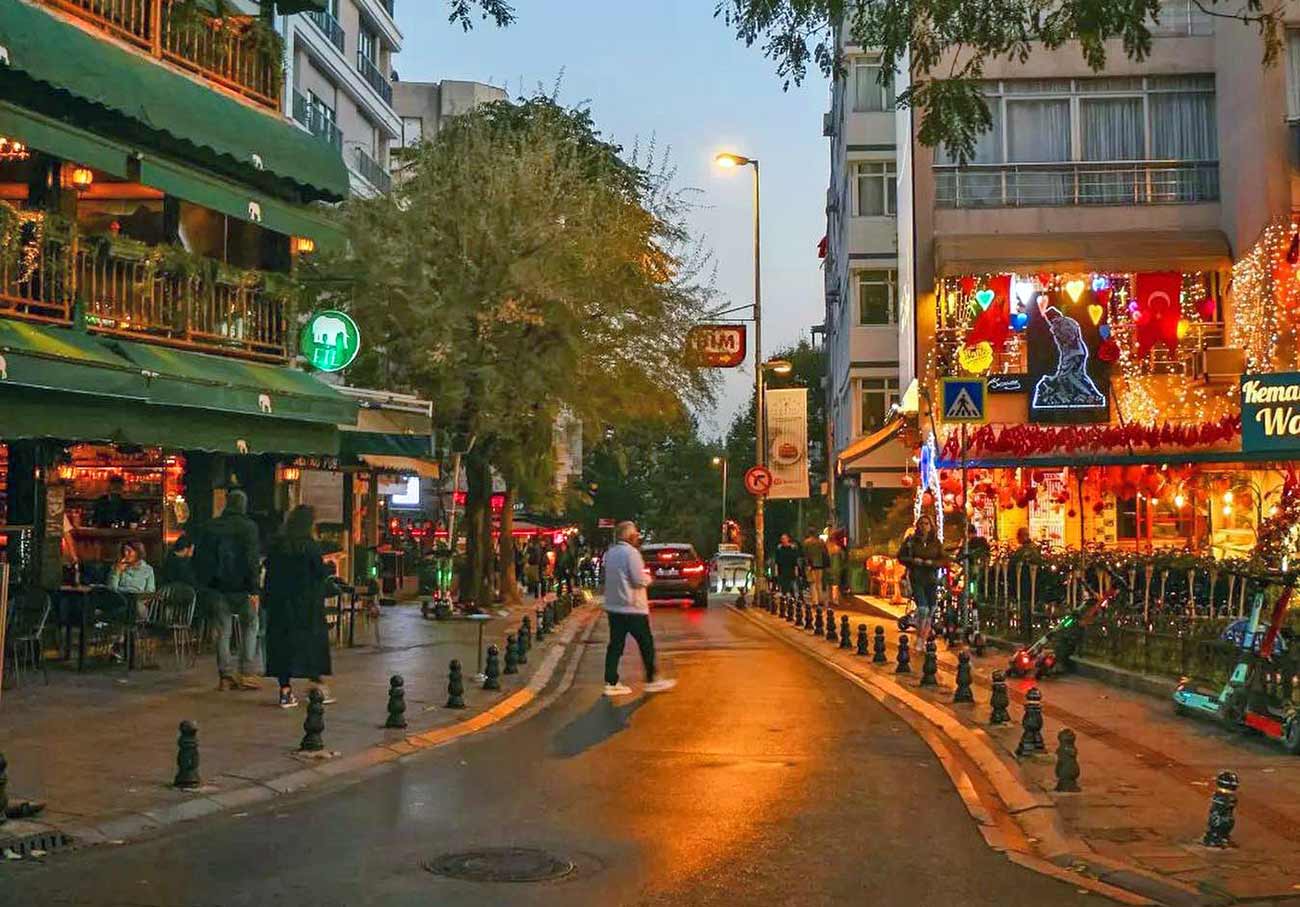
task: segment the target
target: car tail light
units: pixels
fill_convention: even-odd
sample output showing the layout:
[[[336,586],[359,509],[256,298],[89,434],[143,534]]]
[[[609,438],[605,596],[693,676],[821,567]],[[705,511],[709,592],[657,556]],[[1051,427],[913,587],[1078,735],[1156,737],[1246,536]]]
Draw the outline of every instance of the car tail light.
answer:
[[[682,568],[682,573],[688,575],[699,575],[704,573],[706,568],[704,564],[699,562],[687,565]]]
[[[658,559],[665,562],[675,560],[678,558],[677,552],[669,550],[665,551],[661,551],[658,555]]]

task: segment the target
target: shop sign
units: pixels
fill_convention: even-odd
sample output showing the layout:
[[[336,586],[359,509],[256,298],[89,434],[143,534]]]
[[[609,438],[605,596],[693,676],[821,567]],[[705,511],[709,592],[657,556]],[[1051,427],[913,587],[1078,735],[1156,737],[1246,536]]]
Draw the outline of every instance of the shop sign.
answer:
[[[987,378],[987,391],[991,394],[1016,394],[1026,392],[1029,386],[1027,375],[1013,374],[1005,374],[1001,375],[992,375]]]
[[[1300,450],[1300,373],[1274,373],[1241,376],[1242,451],[1289,451]]]
[[[746,358],[746,326],[742,324],[712,324],[710,325],[697,325],[691,328],[687,336],[687,351],[689,360],[702,366],[716,368],[731,368],[739,366]]]
[[[300,352],[317,370],[328,372],[343,370],[354,361],[359,351],[360,341],[359,329],[351,317],[345,313],[337,310],[324,310],[312,314],[301,330],[300,337]]]

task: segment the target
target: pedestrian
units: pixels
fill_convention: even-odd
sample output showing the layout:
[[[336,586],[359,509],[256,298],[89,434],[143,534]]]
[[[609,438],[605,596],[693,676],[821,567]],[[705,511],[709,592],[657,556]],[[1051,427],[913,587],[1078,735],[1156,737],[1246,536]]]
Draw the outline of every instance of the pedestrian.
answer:
[[[540,543],[535,535],[529,541],[526,553],[525,579],[529,593],[535,600],[541,597],[541,573],[542,553]]]
[[[635,523],[623,520],[616,528],[616,543],[604,554],[605,590],[603,607],[607,613],[610,637],[606,654],[604,695],[613,697],[630,694],[633,690],[619,680],[619,666],[627,635],[632,635],[638,646],[644,666],[646,692],[670,691],[676,684],[676,680],[658,677],[656,671],[654,641],[651,628],[647,589],[652,580],[639,551],[641,538]]]
[[[123,593],[132,594],[142,594],[153,593],[156,589],[156,582],[154,570],[146,561],[146,550],[142,542],[135,540],[122,543],[119,559],[112,568],[108,578],[108,587]]]
[[[266,676],[278,678],[280,708],[299,705],[291,684],[292,678],[310,678],[320,686],[327,704],[334,701],[321,679],[331,673],[330,643],[324,601],[330,573],[315,535],[315,515],[313,507],[303,505],[294,508],[288,516],[283,530],[268,546],[263,601],[267,623],[266,644]]]
[[[826,544],[828,563],[826,578],[826,585],[829,595],[830,604],[835,607],[840,606],[840,595],[846,571],[847,553],[844,546],[844,540],[837,531],[829,535]]]
[[[810,527],[802,543],[802,549],[807,572],[807,580],[810,591],[810,599],[813,605],[820,605],[825,595],[825,572],[829,565],[829,558],[826,544]]]
[[[556,550],[555,572],[556,576],[556,593],[564,592],[572,595],[573,587],[574,563],[572,549],[567,539],[559,544]]]
[[[777,584],[782,594],[792,595],[796,592],[797,574],[800,553],[800,548],[796,546],[788,533],[782,533],[775,551],[773,560],[775,565]]]
[[[255,690],[260,688],[259,601],[260,544],[257,526],[248,516],[248,501],[244,490],[234,489],[228,493],[224,511],[206,526],[197,544],[195,572],[201,587],[212,591],[214,611],[218,628],[217,663],[219,678],[218,690],[237,689]],[[240,645],[237,653],[231,651],[232,638],[236,621],[240,629]]]
[[[923,648],[929,636],[938,594],[938,572],[945,562],[945,554],[937,534],[934,522],[930,516],[923,514],[915,523],[915,530],[903,544],[896,557],[906,568],[916,610],[914,623],[918,645]]]

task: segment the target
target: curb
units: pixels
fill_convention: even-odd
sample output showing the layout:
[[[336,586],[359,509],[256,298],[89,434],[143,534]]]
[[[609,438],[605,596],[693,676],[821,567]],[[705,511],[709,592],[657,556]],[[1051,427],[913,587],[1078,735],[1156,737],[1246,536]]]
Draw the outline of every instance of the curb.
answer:
[[[493,727],[533,705],[542,708],[552,703],[564,689],[538,700],[567,655],[571,655],[569,668],[562,677],[561,686],[567,688],[576,673],[578,659],[598,623],[602,611],[594,606],[555,634],[543,661],[526,685],[490,708],[466,720],[420,734],[406,735],[347,755],[328,760],[244,787],[208,793],[198,792],[192,798],[163,808],[154,808],[101,823],[58,830],[72,839],[70,849],[99,844],[123,844],[173,825],[235,809],[242,809],[349,775],[353,783],[367,779],[397,762]]]
[[[936,754],[989,847],[1027,868],[1130,905],[1168,905],[1172,907],[1208,907],[1232,903],[1187,886],[1179,885],[1131,865],[1103,858],[1067,831],[1050,795],[1030,787],[1001,757],[984,731],[966,727],[948,712],[882,675],[857,673],[826,656],[804,640],[779,631],[746,610],[729,608],[793,647],[799,649],[855,684],[915,729]],[[992,788],[998,803],[987,803],[973,788],[959,757],[969,761]],[[1000,832],[991,810],[1012,821],[1024,840],[1019,842]],[[1095,875],[1083,875],[1077,868],[1084,868]],[[954,753],[945,743],[954,745],[960,753]]]

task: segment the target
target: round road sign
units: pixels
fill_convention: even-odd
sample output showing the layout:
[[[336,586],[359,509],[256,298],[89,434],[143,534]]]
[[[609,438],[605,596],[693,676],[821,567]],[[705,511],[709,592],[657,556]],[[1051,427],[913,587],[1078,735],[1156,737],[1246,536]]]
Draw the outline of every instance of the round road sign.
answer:
[[[764,466],[756,466],[751,468],[745,473],[744,480],[745,487],[750,494],[756,496],[766,496],[771,488],[773,479],[771,471]]]

